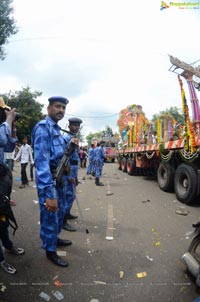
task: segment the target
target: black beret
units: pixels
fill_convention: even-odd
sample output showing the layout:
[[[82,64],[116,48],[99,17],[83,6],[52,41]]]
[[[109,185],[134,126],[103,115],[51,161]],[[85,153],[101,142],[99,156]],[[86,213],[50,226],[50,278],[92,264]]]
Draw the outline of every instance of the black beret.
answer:
[[[69,101],[67,98],[59,96],[52,96],[54,97],[50,97],[48,100],[50,105],[51,104],[55,102],[60,102],[66,105],[70,102]]]
[[[72,117],[74,118],[69,118],[68,120],[70,124],[81,124],[82,122],[82,120],[78,118]]]

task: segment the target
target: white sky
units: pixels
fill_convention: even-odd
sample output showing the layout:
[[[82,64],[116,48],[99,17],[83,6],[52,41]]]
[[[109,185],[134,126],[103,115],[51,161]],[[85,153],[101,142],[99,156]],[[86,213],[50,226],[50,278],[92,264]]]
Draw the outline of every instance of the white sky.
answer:
[[[169,71],[170,65],[168,53],[188,63],[194,62],[200,58],[200,46],[198,35],[200,27],[200,9],[180,9],[173,7],[160,11],[161,0],[145,0],[141,1],[123,0],[14,0],[15,13],[14,15],[20,31],[10,39],[10,43],[6,45],[7,57],[4,61],[0,61],[0,93],[6,93],[29,86],[32,91],[43,91],[42,97],[38,100],[47,106],[47,98],[53,95],[62,95],[69,99],[65,117],[60,124],[65,128],[68,118],[72,115],[83,118],[83,134],[104,130],[106,126],[110,126],[115,132],[117,128],[117,120],[119,111],[131,104],[140,104],[149,119],[155,114],[172,106],[181,107],[181,97],[177,76]],[[188,104],[190,103],[186,83],[184,82]]]

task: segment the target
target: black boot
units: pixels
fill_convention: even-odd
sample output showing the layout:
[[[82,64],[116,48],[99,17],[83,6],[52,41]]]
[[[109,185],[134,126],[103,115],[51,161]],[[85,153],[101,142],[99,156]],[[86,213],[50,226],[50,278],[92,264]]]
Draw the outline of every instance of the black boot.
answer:
[[[95,180],[95,184],[98,186],[104,186],[104,184],[100,182],[98,177],[96,177]]]
[[[65,223],[64,223],[62,228],[65,230],[73,232],[76,231],[76,228],[69,224],[68,223],[66,219]]]
[[[65,230],[74,232],[72,231],[76,231],[76,227],[75,229],[72,225],[68,224],[67,218],[67,214],[65,214],[64,217],[63,222],[63,226],[61,227]]]
[[[63,225],[67,223],[67,215],[65,213],[63,221]]]
[[[62,267],[66,267],[68,266],[68,262],[58,256],[56,252],[54,252],[46,251],[46,254],[47,258],[55,264]]]
[[[66,215],[67,219],[70,220],[77,219],[79,217],[75,215],[74,215],[70,213]]]

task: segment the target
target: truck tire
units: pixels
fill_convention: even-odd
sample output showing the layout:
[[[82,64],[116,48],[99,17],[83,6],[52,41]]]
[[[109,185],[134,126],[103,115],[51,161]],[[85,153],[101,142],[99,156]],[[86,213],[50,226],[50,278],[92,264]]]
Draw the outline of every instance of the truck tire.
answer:
[[[136,171],[135,162],[133,159],[129,158],[127,161],[127,171],[128,175],[134,175]]]
[[[118,157],[118,170],[122,170],[122,157]]]
[[[173,192],[174,188],[174,178],[175,170],[169,163],[165,163],[161,162],[158,169],[157,174],[157,181],[159,186],[162,191],[169,192]]]
[[[127,158],[125,157],[123,157],[121,167],[122,167],[122,171],[125,172],[127,172]]]
[[[193,238],[189,246],[188,250],[198,263],[200,264],[200,236],[199,234]]]
[[[197,194],[198,178],[196,169],[193,166],[182,163],[178,167],[175,173],[174,182],[174,188],[176,196],[177,199],[183,203],[188,204],[190,204],[195,202],[197,198]]]

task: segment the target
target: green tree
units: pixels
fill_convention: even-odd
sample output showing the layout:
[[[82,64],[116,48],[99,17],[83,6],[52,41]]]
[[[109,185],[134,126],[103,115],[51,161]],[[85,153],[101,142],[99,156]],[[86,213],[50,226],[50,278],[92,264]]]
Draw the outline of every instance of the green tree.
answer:
[[[91,144],[92,140],[96,140],[100,141],[102,136],[103,131],[99,131],[95,133],[91,133],[91,132],[86,136],[86,140],[89,147]]]
[[[18,31],[17,27],[16,26],[15,21],[12,15],[13,11],[13,9],[12,4],[13,0],[0,0],[0,60],[4,60],[6,56],[5,49],[4,45],[8,42],[8,38],[12,35],[16,34]]]
[[[159,114],[154,114],[152,118],[152,120],[153,122],[157,120],[161,115],[170,115],[178,122],[176,123],[183,124],[184,122],[184,116],[180,108],[179,108],[175,106],[173,107],[171,106],[170,108],[166,108],[166,109],[162,111],[161,110]]]
[[[30,140],[31,132],[35,124],[39,121],[44,118],[44,114],[42,112],[43,105],[39,103],[36,99],[43,94],[41,93],[43,92],[34,91],[36,92],[31,92],[29,87],[27,87],[22,89],[22,91],[19,91],[11,92],[8,94],[3,95],[4,100],[7,104],[9,106],[12,108],[16,108],[16,112],[18,112],[20,117],[18,121],[17,122],[17,134],[19,142],[21,142],[23,137],[26,136],[30,143]]]

